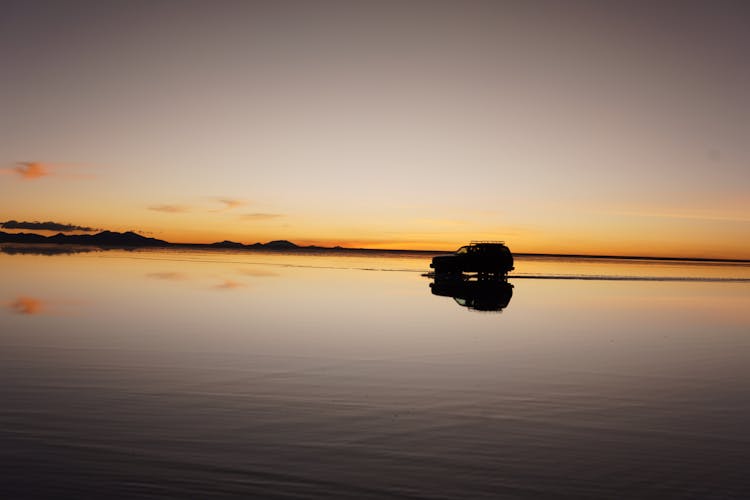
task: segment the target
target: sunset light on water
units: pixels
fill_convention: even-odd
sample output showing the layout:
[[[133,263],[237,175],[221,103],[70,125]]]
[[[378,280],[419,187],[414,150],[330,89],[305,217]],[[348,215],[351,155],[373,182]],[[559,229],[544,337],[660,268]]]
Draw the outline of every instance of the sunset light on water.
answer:
[[[0,409],[0,498],[146,498],[737,499],[749,498],[750,242],[750,8],[740,1],[390,1],[6,0],[0,11]]]

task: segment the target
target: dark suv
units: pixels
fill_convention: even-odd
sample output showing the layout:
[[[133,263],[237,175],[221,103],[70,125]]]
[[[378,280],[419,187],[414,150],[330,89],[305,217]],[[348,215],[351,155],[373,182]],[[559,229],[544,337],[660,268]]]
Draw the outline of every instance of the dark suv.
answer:
[[[443,274],[473,273],[505,275],[514,268],[513,257],[508,247],[502,242],[473,242],[469,245],[459,248],[454,254],[434,256],[430,265],[438,275]]]

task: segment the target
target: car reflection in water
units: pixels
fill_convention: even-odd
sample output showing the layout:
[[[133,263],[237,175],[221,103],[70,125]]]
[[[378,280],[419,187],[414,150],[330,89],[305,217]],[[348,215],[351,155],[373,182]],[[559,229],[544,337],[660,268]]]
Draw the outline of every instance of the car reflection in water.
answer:
[[[434,275],[434,281],[429,284],[433,295],[452,297],[459,305],[475,311],[500,312],[508,306],[513,294],[513,285],[508,282],[506,277],[502,275],[480,275],[458,274]]]

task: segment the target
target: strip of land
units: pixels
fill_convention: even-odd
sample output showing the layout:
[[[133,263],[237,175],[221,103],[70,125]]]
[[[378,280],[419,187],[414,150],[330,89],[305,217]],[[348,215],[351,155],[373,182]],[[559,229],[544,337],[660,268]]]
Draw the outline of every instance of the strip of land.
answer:
[[[0,231],[0,243],[37,246],[44,245],[91,247],[102,249],[170,248],[228,249],[253,251],[254,250],[296,252],[330,252],[389,253],[393,254],[400,253],[428,255],[446,254],[446,251],[426,250],[392,250],[359,248],[308,246],[301,246],[286,240],[276,240],[265,243],[244,244],[227,240],[208,244],[194,243],[174,243],[129,232],[122,233],[110,231],[103,231],[96,234],[74,234],[68,235],[61,233],[50,236],[46,236],[34,233],[11,233]],[[730,259],[687,257],[670,257],[603,255],[573,254],[515,253],[515,257],[542,258],[608,259],[627,260],[701,262],[710,262],[744,264],[750,264],[750,259]],[[45,252],[50,254],[59,252]]]

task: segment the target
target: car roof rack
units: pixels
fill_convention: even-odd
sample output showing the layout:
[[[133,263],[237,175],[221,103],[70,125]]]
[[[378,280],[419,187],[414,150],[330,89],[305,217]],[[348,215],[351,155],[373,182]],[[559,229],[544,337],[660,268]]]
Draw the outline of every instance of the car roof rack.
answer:
[[[476,244],[505,244],[505,242],[504,241],[494,240],[473,240],[469,243],[473,245]]]

